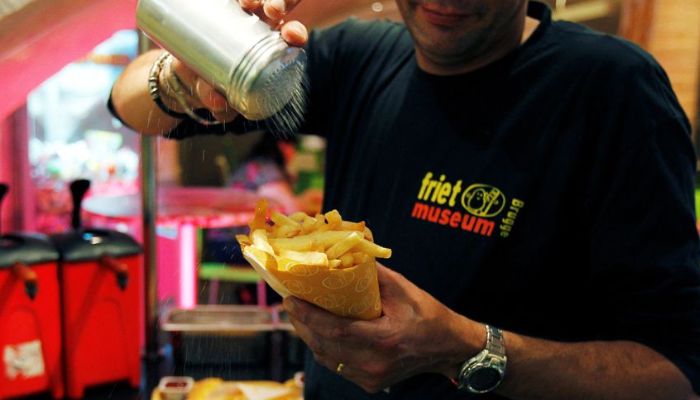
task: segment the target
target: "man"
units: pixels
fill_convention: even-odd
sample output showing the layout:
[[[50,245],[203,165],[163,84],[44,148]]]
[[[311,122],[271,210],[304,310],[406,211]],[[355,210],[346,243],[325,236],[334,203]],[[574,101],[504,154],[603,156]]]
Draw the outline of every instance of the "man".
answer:
[[[284,299],[298,333],[314,354],[306,369],[306,399],[465,399],[482,392],[485,399],[697,399],[700,388],[700,276],[692,194],[695,160],[689,137],[689,125],[661,68],[644,52],[628,43],[570,23],[553,22],[547,6],[523,0],[396,0],[406,25],[350,21],[311,35],[308,44],[309,107],[303,131],[325,135],[328,141],[325,209],[337,208],[346,219],[367,220],[379,244],[392,248],[394,256],[379,268],[383,315],[374,321],[353,321],[337,317],[295,298]],[[154,53],[135,61],[113,89],[115,110],[128,124],[146,132],[182,137],[193,133],[192,121],[180,121],[162,114],[148,97],[145,84]],[[234,121],[227,130],[244,130],[244,122],[210,86],[175,61],[174,69],[192,90],[191,107],[209,109],[219,120]],[[241,3],[277,24],[298,1],[245,1]],[[304,46],[308,34],[297,21],[281,25],[282,36],[291,44]],[[158,126],[145,124],[149,116],[157,118]],[[222,128],[198,128],[222,134]]]

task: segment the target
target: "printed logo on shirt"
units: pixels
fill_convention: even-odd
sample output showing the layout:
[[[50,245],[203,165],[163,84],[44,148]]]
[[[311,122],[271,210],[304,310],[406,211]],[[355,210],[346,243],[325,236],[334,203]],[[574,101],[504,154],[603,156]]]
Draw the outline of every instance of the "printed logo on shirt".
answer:
[[[414,204],[411,217],[417,219],[451,228],[489,237],[497,234],[501,237],[506,238],[510,235],[520,209],[524,206],[524,201],[514,198],[509,201],[506,195],[498,188],[488,184],[476,183],[465,185],[462,180],[452,181],[448,180],[445,174],[437,175],[428,171],[420,183],[420,188],[417,196],[418,200]]]

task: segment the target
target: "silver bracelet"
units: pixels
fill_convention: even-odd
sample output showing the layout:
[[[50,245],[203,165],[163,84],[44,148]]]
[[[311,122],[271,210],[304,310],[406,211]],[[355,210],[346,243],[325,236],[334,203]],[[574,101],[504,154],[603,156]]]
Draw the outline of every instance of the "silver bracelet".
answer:
[[[180,113],[170,109],[164,103],[160,94],[160,74],[163,68],[164,63],[170,54],[167,52],[163,52],[154,62],[149,72],[148,85],[150,95],[152,99],[161,111],[170,116],[181,119],[188,117],[188,114]]]
[[[183,109],[183,112],[190,118],[198,123],[206,126],[222,124],[224,122],[217,120],[212,120],[204,118],[197,114],[187,100],[188,96],[185,92],[183,88],[184,85],[179,77],[172,69],[173,56],[168,53],[164,61],[164,69],[166,69],[167,75],[166,84],[168,85],[168,89],[172,91],[173,97]]]

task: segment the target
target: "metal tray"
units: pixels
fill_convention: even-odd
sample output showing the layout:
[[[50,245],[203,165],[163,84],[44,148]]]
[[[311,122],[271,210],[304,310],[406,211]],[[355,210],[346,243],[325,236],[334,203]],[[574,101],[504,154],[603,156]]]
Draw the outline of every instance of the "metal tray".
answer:
[[[179,375],[188,375],[199,379],[213,374],[228,379],[263,379],[286,380],[302,368],[305,346],[293,331],[293,326],[287,321],[282,321],[280,317],[285,318],[283,311],[277,307],[268,307],[233,305],[203,305],[190,309],[174,309],[164,315],[161,321],[161,329],[170,336],[175,364],[175,372]]]
[[[277,329],[272,309],[255,306],[233,305],[203,305],[190,309],[175,309],[167,312],[162,321],[161,326],[163,331],[172,333],[177,332],[186,334],[190,333],[236,335],[246,335],[273,331]]]

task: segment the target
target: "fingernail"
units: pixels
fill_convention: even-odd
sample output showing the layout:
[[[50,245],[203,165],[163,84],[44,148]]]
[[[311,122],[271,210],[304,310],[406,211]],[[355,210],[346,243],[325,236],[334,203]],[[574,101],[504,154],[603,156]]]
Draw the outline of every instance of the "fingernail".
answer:
[[[283,0],[271,0],[270,2],[272,7],[276,9],[279,13],[284,14],[286,10],[286,2]]]
[[[254,8],[258,7],[261,3],[261,0],[241,0],[240,3],[242,7],[247,8]]]
[[[288,25],[291,30],[301,37],[305,36],[306,34],[306,30],[302,24],[300,22],[296,21],[290,21]]]
[[[291,21],[286,24],[282,30],[283,39],[293,45],[299,46],[304,44],[308,40],[308,36],[305,28],[302,24],[295,21]]]

